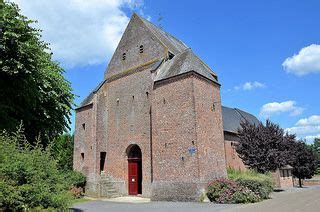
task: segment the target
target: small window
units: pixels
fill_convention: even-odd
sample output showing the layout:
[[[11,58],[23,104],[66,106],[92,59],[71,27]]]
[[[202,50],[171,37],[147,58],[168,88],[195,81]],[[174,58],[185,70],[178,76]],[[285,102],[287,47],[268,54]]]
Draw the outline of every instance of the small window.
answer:
[[[211,107],[211,111],[215,111],[215,103],[213,103]]]
[[[122,60],[125,60],[126,58],[126,53],[123,53],[122,58]]]
[[[81,153],[81,159],[83,162],[84,158],[84,153]]]
[[[104,171],[104,168],[106,156],[106,152],[100,152],[100,172]]]
[[[143,53],[144,49],[143,50],[143,45],[140,45],[139,50],[140,53]]]
[[[146,92],[147,99],[149,96],[149,92]]]
[[[170,52],[168,53],[169,59],[170,61],[174,56],[174,54]]]
[[[82,125],[83,130],[85,130],[85,126],[86,127],[84,122]]]

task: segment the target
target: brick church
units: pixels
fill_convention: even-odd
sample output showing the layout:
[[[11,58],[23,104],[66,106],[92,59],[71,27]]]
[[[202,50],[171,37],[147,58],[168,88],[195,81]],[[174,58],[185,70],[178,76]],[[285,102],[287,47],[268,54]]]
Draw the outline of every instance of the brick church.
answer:
[[[110,197],[121,195],[139,195],[156,200],[198,200],[208,184],[212,179],[226,177],[226,166],[241,169],[245,168],[231,144],[237,140],[237,129],[243,119],[258,124],[256,117],[241,110],[221,106],[219,77],[182,42],[134,13],[108,66],[103,80],[97,87],[81,104],[76,110],[76,121],[74,143],[74,169],[81,171],[87,176],[86,194],[90,196]]]

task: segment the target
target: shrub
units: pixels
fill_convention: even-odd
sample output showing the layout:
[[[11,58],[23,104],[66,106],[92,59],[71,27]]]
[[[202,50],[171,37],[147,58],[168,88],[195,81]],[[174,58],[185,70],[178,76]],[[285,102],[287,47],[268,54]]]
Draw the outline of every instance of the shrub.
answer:
[[[246,187],[252,191],[257,195],[258,195],[260,199],[267,199],[274,188],[274,182],[271,174],[270,173],[266,174],[261,174],[253,170],[242,171],[238,171],[233,169],[228,169],[228,178],[235,181],[240,185],[244,187]]]
[[[69,134],[64,134],[57,137],[50,142],[50,151],[53,157],[57,162],[58,169],[61,170],[65,171],[72,170],[73,164],[73,147],[74,145],[73,140],[73,136]]]
[[[71,171],[64,172],[63,174],[62,174],[67,186],[70,188],[73,187],[84,187],[86,182],[86,177],[80,172],[71,170]]]
[[[73,197],[69,190],[73,185],[77,186],[83,184],[83,178],[78,173],[72,172],[66,177],[67,175],[58,171],[56,161],[53,159],[49,150],[43,149],[39,146],[34,147],[30,147],[20,131],[13,135],[9,135],[6,133],[0,133],[0,208],[4,210],[25,210],[39,208],[51,208],[66,209],[69,205]]]
[[[71,193],[73,197],[79,199],[77,198],[82,198],[84,195],[84,191],[82,187],[76,187],[74,186],[70,188],[70,193]]]
[[[236,183],[235,181],[224,179],[218,179],[213,181],[213,182],[209,184],[208,189],[207,195],[209,199],[211,202],[222,203],[251,203],[259,201],[259,197],[249,189]]]
[[[76,171],[66,171],[68,172],[64,172],[62,175],[65,180],[66,187],[67,187],[74,198],[80,198],[84,196],[84,189],[86,181],[86,177],[81,173]]]

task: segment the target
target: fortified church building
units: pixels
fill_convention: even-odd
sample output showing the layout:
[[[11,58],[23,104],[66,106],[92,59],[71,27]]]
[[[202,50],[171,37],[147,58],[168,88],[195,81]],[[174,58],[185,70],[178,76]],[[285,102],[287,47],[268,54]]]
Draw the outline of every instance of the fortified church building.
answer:
[[[105,73],[104,79],[76,110],[76,117],[74,159],[74,169],[81,171],[87,176],[86,195],[109,197],[121,195],[139,195],[157,200],[198,200],[211,180],[226,177],[226,166],[241,169],[245,168],[232,146],[232,142],[237,140],[236,132],[242,119],[255,123],[259,123],[255,117],[238,109],[233,109],[221,106],[220,91],[220,85],[216,74],[182,42],[157,27],[134,13],[112,58]]]

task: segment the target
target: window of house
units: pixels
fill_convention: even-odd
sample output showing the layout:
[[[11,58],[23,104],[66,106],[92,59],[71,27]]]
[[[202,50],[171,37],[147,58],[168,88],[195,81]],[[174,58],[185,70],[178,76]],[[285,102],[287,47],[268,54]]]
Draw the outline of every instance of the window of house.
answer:
[[[126,58],[126,53],[123,53],[122,56],[122,60],[125,60]]]
[[[100,152],[100,172],[104,171],[104,168],[106,156],[106,152]]]
[[[82,125],[83,130],[85,130],[85,126],[86,127],[84,122]]]
[[[84,153],[81,153],[81,159],[83,162],[84,158]]]
[[[144,49],[143,50],[143,45],[140,45],[139,50],[140,53],[143,53]]]

